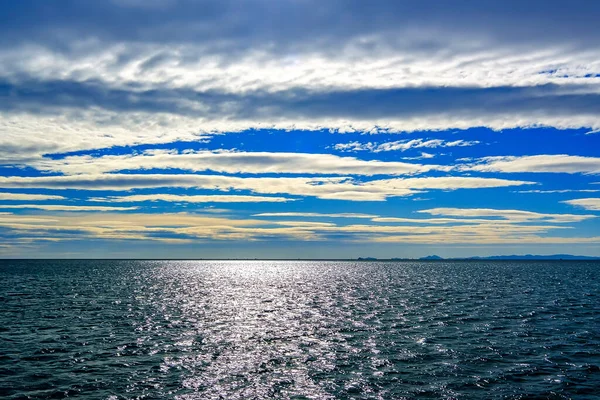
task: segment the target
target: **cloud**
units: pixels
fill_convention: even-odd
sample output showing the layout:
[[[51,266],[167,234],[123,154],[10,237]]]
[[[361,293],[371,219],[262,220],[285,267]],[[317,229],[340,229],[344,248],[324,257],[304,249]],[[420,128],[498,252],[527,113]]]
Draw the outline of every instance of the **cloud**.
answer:
[[[403,160],[415,160],[430,159],[435,157],[435,155],[433,154],[428,153],[424,152],[421,152],[420,156],[410,157],[403,157]]]
[[[112,112],[96,109],[73,112],[66,110],[54,110],[51,116],[43,113],[0,113],[0,164],[25,163],[36,161],[43,155],[105,148],[117,146],[130,146],[144,144],[155,144],[185,141],[205,142],[211,138],[201,128],[202,122],[197,119],[162,113]],[[224,130],[226,126],[220,126],[217,130]]]
[[[561,155],[510,156],[502,156],[486,157],[478,159],[475,164],[467,164],[463,166],[458,166],[458,170],[469,171],[490,172],[513,173],[527,172],[540,173],[566,173],[573,174],[577,173],[592,174],[596,174],[600,173],[600,157],[586,157],[561,154]]]
[[[581,207],[587,210],[596,211],[600,211],[600,198],[584,198],[582,199],[576,199],[564,201],[561,203],[564,203],[579,207]]]
[[[471,244],[486,245],[509,244],[517,245],[544,244],[591,244],[600,243],[600,236],[594,237],[561,237],[549,236],[527,235],[522,235],[510,237],[504,237],[496,235],[478,235],[474,237],[473,235],[451,235],[431,235],[427,236],[417,235],[387,236],[373,239],[374,242],[385,243],[407,243],[430,244],[448,244]]]
[[[312,217],[321,218],[365,218],[369,219],[378,217],[376,215],[356,213],[325,213],[303,212],[271,212],[269,213],[261,213],[252,215],[255,217],[295,217],[308,218]]]
[[[369,233],[374,236],[379,235],[393,235],[397,234],[414,235],[422,235],[425,237],[428,235],[471,235],[471,240],[473,235],[490,236],[488,235],[502,236],[531,234],[536,233],[544,233],[550,230],[561,229],[568,229],[570,227],[549,225],[526,225],[504,224],[495,224],[492,220],[485,223],[474,223],[466,225],[446,226],[439,226],[433,225],[429,226],[389,225],[352,225],[340,226],[333,228],[328,227],[318,228],[323,231],[330,231],[350,233]]]
[[[381,143],[381,144],[369,142],[358,142],[340,143],[333,146],[334,149],[340,151],[354,152],[361,151],[367,151],[375,153],[389,151],[405,151],[414,148],[426,148],[449,147],[462,147],[471,146],[481,143],[478,141],[468,141],[464,140],[446,141],[439,139],[431,139],[427,140],[423,139],[414,139],[412,140],[407,140],[387,142]],[[425,157],[421,158],[432,158],[426,153],[422,153]]]
[[[460,225],[465,224],[483,226],[487,224],[517,224],[527,222],[535,219],[539,220],[544,218],[536,214],[539,218],[531,218],[528,212],[519,212],[521,218],[508,218],[509,214],[503,212],[502,215],[508,217],[504,220],[476,218],[416,218],[388,217],[370,214],[350,213],[324,213],[302,212],[270,212],[266,213],[253,214],[253,217],[288,217],[311,218],[353,218],[368,219],[372,222],[383,223],[418,224],[451,225]],[[557,219],[552,219],[549,221],[535,221],[538,222],[578,222],[578,218],[571,221],[563,220],[564,215],[559,215]],[[439,212],[436,210],[426,210],[421,212]],[[521,213],[526,213],[528,218],[523,218]],[[400,229],[396,227],[392,228],[388,227],[385,229]],[[480,216],[498,216],[486,214]],[[548,228],[545,225],[543,229]],[[403,230],[406,228],[399,228]]]
[[[76,216],[68,213],[49,214],[44,216],[23,214],[0,216],[0,227],[24,237],[34,238],[38,236],[53,240],[116,240],[161,241],[168,243],[198,243],[204,240],[313,240],[326,241],[334,237],[351,242],[356,241],[395,242],[405,238],[405,243],[428,243],[443,242],[472,244],[494,242],[510,242],[520,238],[527,242],[546,241],[537,235],[553,230],[568,229],[567,226],[547,225],[550,220],[534,225],[523,221],[514,224],[490,220],[482,221],[474,220],[459,225],[397,225],[363,224],[338,225],[331,222],[319,222],[300,220],[268,220],[218,217],[185,213],[146,214],[140,213],[90,213],[82,212]],[[571,243],[578,239],[581,243],[594,242],[597,238],[564,238],[565,243]],[[371,216],[340,217],[345,214],[331,214],[333,218],[367,218]],[[292,216],[283,214],[278,217],[286,218]],[[557,242],[559,238],[551,238]]]
[[[58,205],[36,204],[20,204],[14,205],[0,205],[0,209],[37,209],[51,211],[124,211],[135,210],[140,207],[120,207],[98,206],[84,206]]]
[[[526,194],[533,193],[541,194],[560,193],[583,192],[591,192],[589,193],[596,192],[600,192],[600,190],[590,189],[562,189],[558,190],[531,190],[517,191],[514,193],[524,193],[522,194],[528,193]]]
[[[269,237],[290,238],[300,240],[312,240],[316,234],[310,229],[315,225],[280,227],[260,220],[246,219],[234,219],[184,213],[147,214],[137,213],[116,214],[112,213],[82,213],[81,215],[55,214],[48,218],[33,217],[25,215],[11,216],[0,216],[0,226],[15,231],[42,234],[46,237],[62,238],[66,240],[102,239],[109,240],[141,240],[190,243],[205,239],[210,240],[257,240]]]
[[[56,200],[65,200],[66,198],[62,196],[54,195],[29,194],[20,193],[0,193],[0,200],[3,201],[9,200],[12,201],[35,201]]]
[[[170,187],[198,188],[221,191],[244,190],[262,194],[282,194],[317,197],[321,199],[329,199],[359,201],[384,201],[387,197],[406,196],[430,189],[447,190],[492,188],[527,185],[534,182],[474,177],[430,177],[401,179],[400,178],[359,181],[344,177],[309,178],[303,177],[292,178],[286,177],[271,178],[267,177],[246,178],[214,175],[164,174],[103,174],[97,175],[48,176],[36,177],[0,177],[0,187],[11,188],[81,189],[86,190],[123,190]]]
[[[403,175],[421,173],[433,170],[448,170],[444,166],[416,164],[400,162],[368,161],[357,159],[353,157],[341,157],[329,154],[290,153],[286,152],[239,152],[205,151],[180,153],[169,151],[161,151],[153,150],[140,155],[113,155],[100,157],[84,156],[72,156],[59,159],[46,159],[30,164],[40,170],[48,172],[59,172],[65,174],[96,174],[129,170],[156,169],[177,169],[197,172],[202,171],[212,171],[231,174],[241,173],[248,174],[308,174],[331,175]]]
[[[238,92],[212,90],[200,91],[185,88],[135,89],[113,89],[94,82],[52,82],[0,83],[0,93],[11,100],[0,102],[0,110],[6,117],[18,120],[17,128],[30,124],[28,114],[65,115],[75,119],[80,113],[98,114],[92,121],[106,119],[105,115],[117,113],[124,124],[138,115],[149,116],[146,124],[155,126],[159,115],[178,131],[182,131],[188,121],[192,121],[205,132],[230,132],[268,127],[278,129],[320,129],[404,132],[418,130],[463,129],[479,126],[501,129],[516,127],[552,126],[560,128],[600,127],[600,120],[597,115],[600,104],[600,94],[596,88],[588,85],[563,85],[547,84],[542,86],[524,87],[505,86],[490,88],[464,87],[442,87],[332,90],[317,92],[303,88],[293,88],[271,92],[261,90]]]
[[[391,217],[377,217],[372,219],[373,222],[391,223],[428,224],[476,224],[501,223],[519,223],[523,221],[515,221],[511,220],[501,221],[490,219],[464,218],[465,219],[455,218],[413,218]]]
[[[29,85],[0,84],[0,98],[11,99],[0,102],[0,159],[4,165],[14,160],[35,160],[46,154],[56,154],[111,147],[202,140],[213,134],[241,132],[254,129],[297,130],[330,130],[340,132],[408,132],[422,130],[464,129],[483,126],[498,130],[519,127],[534,127],[547,126],[559,128],[600,127],[600,94],[581,93],[581,88],[551,86],[538,88],[431,88],[385,89],[315,93],[302,89],[273,93],[202,93],[180,89],[148,90],[141,92],[133,90],[112,90],[101,87],[90,89],[84,84]]]
[[[449,133],[443,139],[408,139],[388,135],[416,131],[440,131],[485,127],[497,131],[512,128],[583,129],[573,132],[548,132],[553,140],[562,134],[566,141],[600,130],[600,3],[575,0],[569,4],[557,0],[478,2],[472,0],[447,0],[433,8],[428,1],[113,0],[88,2],[63,0],[60,5],[35,0],[23,0],[0,5],[0,188],[66,190],[41,194],[0,193],[0,201],[17,201],[3,209],[15,209],[18,215],[0,213],[3,229],[16,232],[28,247],[39,236],[50,240],[151,240],[179,244],[211,240],[323,240],[333,237],[349,241],[406,242],[406,243],[596,243],[597,237],[545,236],[593,216],[513,210],[443,208],[449,197],[454,205],[462,197],[440,191],[471,189],[475,195],[500,195],[501,190],[483,191],[485,188],[511,188],[511,191],[536,182],[500,178],[498,173],[547,173],[600,174],[600,158],[561,154],[523,156],[519,143],[494,143],[512,135],[495,135],[488,154],[506,155],[478,158],[481,146],[460,150],[472,159],[460,160],[458,165],[429,165],[438,149],[477,145],[486,131],[472,129],[466,139]],[[305,213],[284,203],[309,198],[355,202],[384,201],[392,198],[426,194],[440,205],[409,219],[406,216],[326,212],[333,209],[313,200]],[[178,203],[231,203],[231,215],[242,215],[245,207],[233,203],[283,203],[266,210],[267,204],[252,206],[260,209],[252,219],[211,218],[192,214],[144,214],[133,210],[137,207],[159,208],[144,202],[161,201],[160,208],[177,209]],[[382,161],[309,152],[330,144],[338,151],[382,153]],[[223,139],[204,148],[239,147],[248,151],[157,151],[168,147],[198,149],[198,144]],[[363,143],[349,139],[321,140],[326,132],[375,134]],[[290,141],[257,142],[254,130],[290,135]],[[94,194],[77,192],[77,202],[35,205],[36,201],[71,200],[73,190],[94,191]],[[569,193],[578,189],[530,190],[529,193]],[[198,189],[193,194],[173,194],[173,188]],[[88,205],[94,200],[132,208]],[[566,187],[583,187],[585,176]],[[596,136],[584,136],[592,144]]]
[[[355,1],[329,1],[325,4],[312,0],[273,5],[265,0],[248,1],[241,4],[225,1],[151,1],[152,6],[132,7],[137,1],[84,3],[66,1],[60,7],[23,0],[18,6],[4,7],[0,21],[0,48],[5,49],[4,71],[17,75],[15,71],[52,78],[106,79],[124,85],[131,82],[225,88],[229,91],[259,87],[312,86],[376,86],[405,85],[410,87],[426,83],[444,86],[460,84],[497,86],[506,83],[525,84],[581,77],[598,72],[597,40],[600,36],[593,17],[598,7],[583,0],[569,3],[530,1],[525,5],[517,1],[479,4],[457,0],[445,2],[435,10],[428,4],[414,1],[397,3],[376,0],[368,5]]]
[[[402,186],[409,188],[418,190],[433,189],[446,190],[488,188],[512,186],[517,186],[535,184],[535,182],[519,181],[515,181],[493,178],[471,177],[449,176],[447,177],[426,177],[420,178],[392,179],[376,181],[371,182],[374,184],[388,184],[395,187]]]
[[[295,199],[280,197],[251,196],[235,195],[181,195],[165,194],[155,193],[157,194],[118,196],[112,196],[101,198],[90,198],[89,201],[104,202],[132,202],[130,203],[153,201],[175,202],[198,203],[245,203],[268,202],[278,202],[280,203],[294,201]]]
[[[206,134],[239,132],[251,129],[316,130],[383,132],[459,129],[484,126],[497,130],[517,127],[600,128],[599,55],[597,44],[600,34],[593,17],[599,6],[580,0],[569,5],[556,1],[479,3],[452,0],[433,10],[427,3],[376,1],[371,3],[311,0],[273,5],[265,0],[250,0],[242,5],[228,1],[193,1],[178,0],[86,2],[67,0],[59,6],[26,0],[0,8],[0,160],[33,160],[43,155],[122,146],[201,140]]]
[[[504,220],[509,220],[522,222],[533,221],[541,221],[553,223],[567,223],[578,222],[597,217],[593,215],[554,214],[547,214],[521,210],[499,209],[465,208],[436,208],[418,211],[421,213],[426,213],[432,215],[439,215],[457,217],[495,217]]]

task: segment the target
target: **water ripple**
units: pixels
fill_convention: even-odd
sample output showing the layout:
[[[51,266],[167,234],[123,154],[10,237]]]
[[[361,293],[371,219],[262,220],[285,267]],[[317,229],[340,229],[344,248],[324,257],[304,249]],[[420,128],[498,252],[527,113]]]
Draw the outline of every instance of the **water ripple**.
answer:
[[[368,263],[339,262],[59,261],[1,261],[0,272],[0,397],[10,399],[79,397],[89,399],[238,399],[261,398],[329,399],[338,398],[384,399],[419,398],[494,398],[525,399],[600,398],[600,285],[597,278],[599,263],[585,262],[426,262]]]

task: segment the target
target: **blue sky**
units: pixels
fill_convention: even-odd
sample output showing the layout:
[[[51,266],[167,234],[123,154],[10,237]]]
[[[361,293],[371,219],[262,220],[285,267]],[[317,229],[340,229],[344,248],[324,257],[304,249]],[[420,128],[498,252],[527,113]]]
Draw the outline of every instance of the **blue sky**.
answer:
[[[189,1],[185,0],[25,1],[0,3],[0,257],[291,258],[419,257],[431,254],[452,257],[477,255],[574,253],[600,256],[600,26],[596,22],[600,4],[587,1],[354,1]]]

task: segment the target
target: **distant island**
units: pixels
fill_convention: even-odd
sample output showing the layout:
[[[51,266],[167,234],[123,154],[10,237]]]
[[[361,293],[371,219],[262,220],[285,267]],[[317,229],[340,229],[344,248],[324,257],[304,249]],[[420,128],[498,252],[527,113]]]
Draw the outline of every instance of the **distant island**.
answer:
[[[388,259],[371,257],[359,257],[357,261],[411,261],[418,260],[425,261],[448,260],[600,260],[600,257],[565,254],[545,255],[535,255],[527,254],[525,255],[508,255],[486,256],[484,257],[480,256],[466,257],[444,258],[437,255],[430,255],[416,259],[404,258],[392,258]]]
[[[545,255],[535,255],[528,254],[524,255],[502,255],[482,257],[477,256],[461,258],[450,258],[446,259],[436,255],[432,255],[420,258],[420,260],[455,260],[459,259],[464,260],[600,260],[600,257],[585,256],[565,254]]]

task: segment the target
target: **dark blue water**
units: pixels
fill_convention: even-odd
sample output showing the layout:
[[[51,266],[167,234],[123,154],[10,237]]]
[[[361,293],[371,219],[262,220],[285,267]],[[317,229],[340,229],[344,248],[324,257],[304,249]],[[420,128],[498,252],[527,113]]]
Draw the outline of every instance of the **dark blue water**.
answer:
[[[600,263],[584,262],[263,262],[135,261],[1,261],[0,266],[0,398],[164,399],[339,398],[393,399],[406,398],[523,399],[600,398]]]

